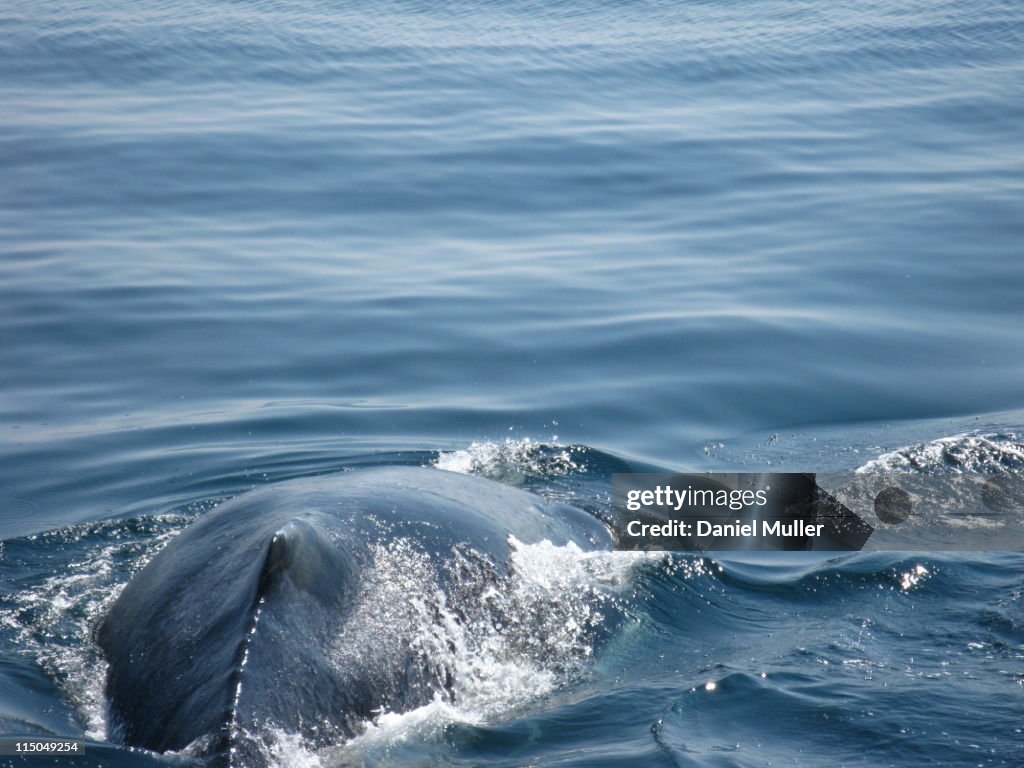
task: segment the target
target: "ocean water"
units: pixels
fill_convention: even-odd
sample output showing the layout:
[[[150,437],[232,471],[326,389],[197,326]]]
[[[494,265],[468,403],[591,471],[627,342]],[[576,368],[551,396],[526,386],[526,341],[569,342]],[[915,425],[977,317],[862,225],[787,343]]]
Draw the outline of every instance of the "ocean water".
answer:
[[[89,765],[188,764],[118,746],[105,721],[104,664],[92,633],[120,586],[190,521],[245,490],[287,479],[386,464],[439,465],[600,510],[613,471],[662,469],[1024,474],[1024,5],[996,0],[831,3],[785,0],[538,2],[534,0],[5,0],[0,14],[0,734],[54,733],[90,739]],[[618,766],[1018,766],[1024,763],[1024,557],[1017,553],[872,553],[819,561],[585,554],[526,547],[516,562],[529,594],[571,605],[581,590],[608,589],[626,621],[606,643],[580,633],[552,640],[553,656],[494,654],[507,641],[456,647],[469,684],[456,701],[377,718],[355,742],[316,753],[286,732],[266,742],[273,762],[289,765]],[[584,664],[565,663],[579,648],[593,651]]]

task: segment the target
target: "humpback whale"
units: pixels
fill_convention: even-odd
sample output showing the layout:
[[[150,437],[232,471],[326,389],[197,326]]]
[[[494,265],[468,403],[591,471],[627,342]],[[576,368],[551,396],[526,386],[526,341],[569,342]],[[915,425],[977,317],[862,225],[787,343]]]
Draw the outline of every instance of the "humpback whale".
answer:
[[[507,575],[511,539],[526,543],[574,544],[584,550],[611,549],[611,538],[601,521],[580,509],[491,481],[436,469],[390,467],[289,481],[239,495],[204,515],[179,534],[128,583],[98,627],[96,639],[108,663],[106,686],[110,737],[123,743],[161,752],[183,750],[216,765],[249,765],[267,762],[253,735],[271,727],[300,735],[314,745],[328,745],[350,737],[378,711],[406,711],[451,693],[455,673],[415,638],[405,636],[393,616],[402,612],[404,595],[374,597],[371,570],[379,553],[405,547],[431,566],[430,578],[449,584],[469,570],[495,582]],[[445,610],[458,612],[460,595],[454,595]],[[461,595],[468,604],[480,596]]]

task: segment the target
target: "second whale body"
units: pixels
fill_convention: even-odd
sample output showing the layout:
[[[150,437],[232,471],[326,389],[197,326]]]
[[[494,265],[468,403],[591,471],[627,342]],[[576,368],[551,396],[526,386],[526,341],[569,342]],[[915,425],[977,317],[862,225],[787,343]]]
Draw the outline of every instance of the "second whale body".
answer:
[[[389,553],[409,551],[407,584],[434,578],[442,589],[467,576],[497,584],[508,575],[511,541],[576,546],[584,550],[611,549],[611,539],[603,524],[582,510],[484,479],[431,468],[377,468],[283,483],[235,497],[193,523],[143,568],[122,592],[98,629],[97,640],[108,662],[107,693],[111,736],[123,743],[161,752],[184,750],[214,763],[248,765],[267,761],[255,736],[272,728],[299,735],[313,745],[336,743],[357,733],[360,726],[381,711],[407,711],[451,692],[457,673],[417,638],[404,635],[399,618],[412,598],[376,584],[375,562]],[[416,606],[418,610],[459,612],[459,595],[452,591],[448,606]]]

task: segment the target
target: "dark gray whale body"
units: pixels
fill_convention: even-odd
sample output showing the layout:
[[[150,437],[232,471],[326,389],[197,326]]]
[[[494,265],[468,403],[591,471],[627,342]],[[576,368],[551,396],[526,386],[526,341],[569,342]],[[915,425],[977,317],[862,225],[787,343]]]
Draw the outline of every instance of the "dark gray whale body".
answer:
[[[99,627],[98,640],[109,665],[106,689],[110,710],[111,735],[124,743],[162,752],[185,749],[219,763],[253,764],[264,761],[249,736],[270,725],[323,744],[351,736],[355,728],[382,708],[399,712],[426,703],[451,686],[451,671],[388,627],[388,606],[375,613],[358,607],[375,552],[409,542],[432,562],[448,564],[438,570],[438,580],[451,580],[459,568],[481,567],[500,580],[510,556],[509,535],[527,544],[547,540],[559,546],[573,541],[583,549],[610,549],[611,541],[602,523],[580,510],[487,480],[433,469],[381,468],[279,484],[239,496],[199,519],[171,542],[127,586]],[[357,648],[338,648],[339,639],[358,638]]]

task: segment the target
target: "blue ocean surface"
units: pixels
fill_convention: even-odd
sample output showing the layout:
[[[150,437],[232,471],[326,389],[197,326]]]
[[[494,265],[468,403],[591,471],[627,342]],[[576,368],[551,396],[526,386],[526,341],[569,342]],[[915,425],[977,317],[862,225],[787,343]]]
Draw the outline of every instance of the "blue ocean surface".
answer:
[[[397,463],[480,475],[600,512],[614,471],[745,470],[1024,473],[1024,8],[1019,1],[601,0],[6,0],[0,7],[0,734],[55,734],[89,740],[84,766],[190,765],[188,754],[160,755],[122,746],[109,727],[96,627],[123,585],[187,524],[243,491],[291,479]],[[1024,764],[1024,555],[1012,552],[855,554],[830,559],[588,555],[537,546],[519,551],[516,566],[540,605],[573,607],[580,590],[609,590],[623,626],[599,643],[582,625],[527,652],[497,629],[492,643],[456,647],[452,663],[470,683],[460,699],[407,713],[381,712],[354,741],[314,751],[290,733],[269,734],[268,760],[279,766],[1019,766]],[[1000,525],[1017,532],[1024,517],[961,522],[965,540]],[[0,756],[0,765],[47,762]]]

